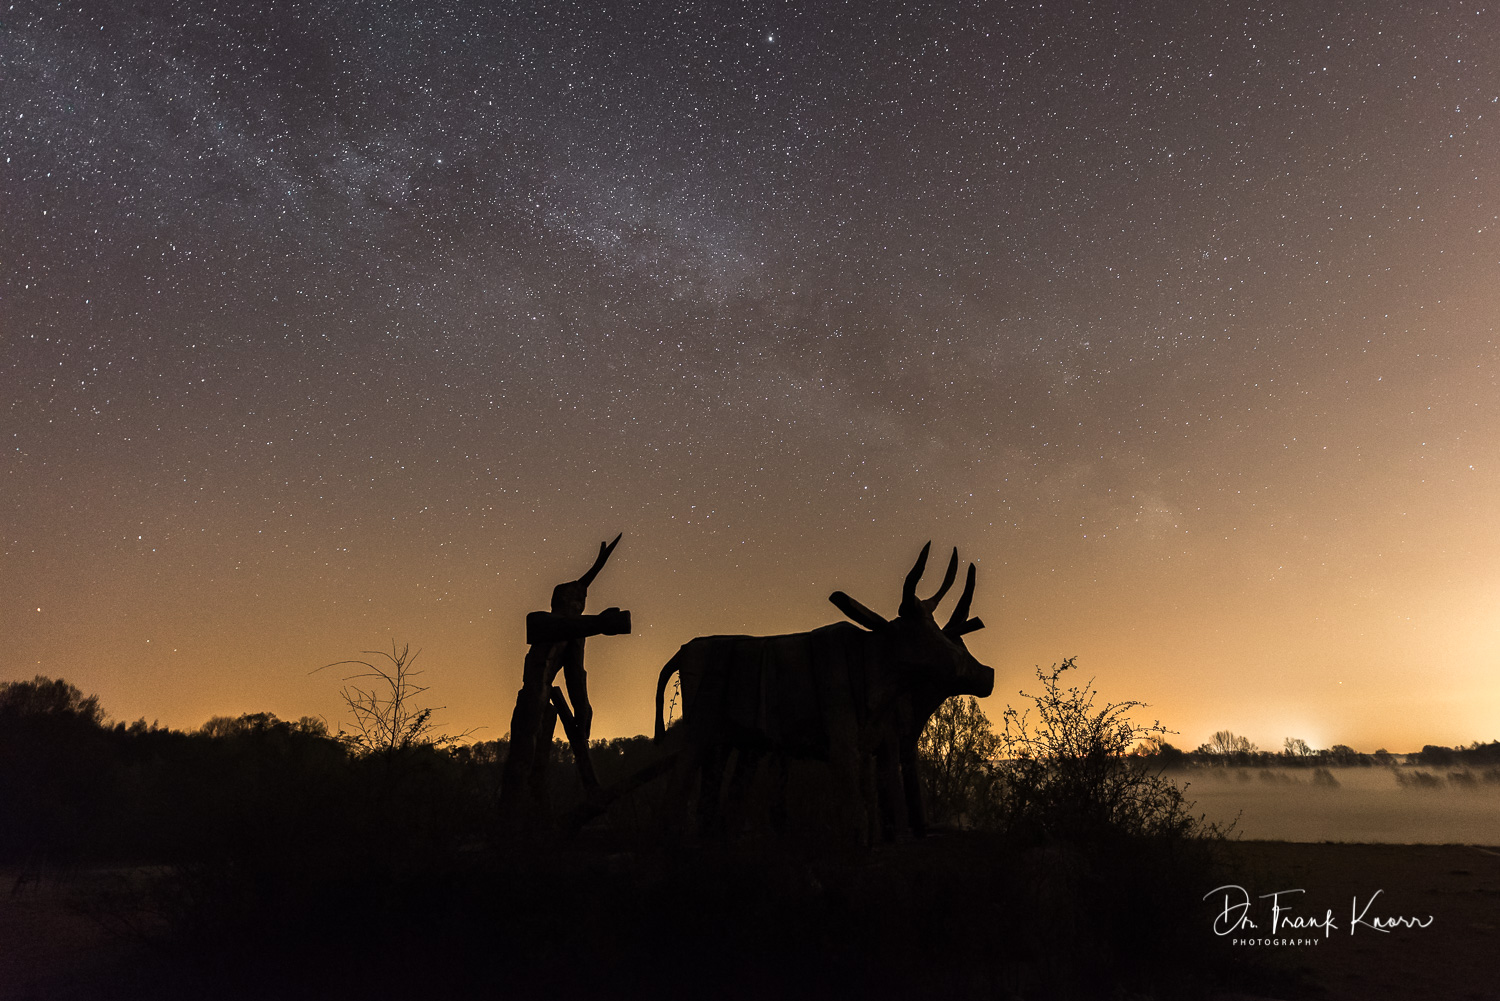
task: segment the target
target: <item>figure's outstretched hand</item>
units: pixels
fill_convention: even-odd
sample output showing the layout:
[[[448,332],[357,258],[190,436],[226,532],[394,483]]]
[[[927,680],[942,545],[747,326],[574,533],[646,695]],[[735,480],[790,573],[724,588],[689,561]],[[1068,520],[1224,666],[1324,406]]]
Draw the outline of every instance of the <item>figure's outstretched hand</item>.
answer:
[[[630,612],[616,607],[609,607],[598,614],[598,621],[603,635],[614,635],[627,634],[631,632]]]

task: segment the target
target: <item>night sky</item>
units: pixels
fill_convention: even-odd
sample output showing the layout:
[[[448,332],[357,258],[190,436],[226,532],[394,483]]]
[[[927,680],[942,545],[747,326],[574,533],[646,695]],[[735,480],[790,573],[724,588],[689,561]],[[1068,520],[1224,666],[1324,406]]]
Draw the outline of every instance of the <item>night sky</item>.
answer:
[[[1394,751],[1500,737],[1500,11],[1481,3],[888,5],[360,3],[0,3],[0,533],[0,678],[66,677],[117,717],[195,728],[212,715],[260,711],[346,722],[334,661],[410,642],[443,728],[490,740],[506,732],[525,650],[522,618],[590,564],[600,541],[625,533],[589,600],[632,610],[635,634],[589,641],[596,738],[649,732],[657,669],[693,635],[798,631],[838,620],[833,589],[894,615],[902,576],[926,540],[979,565],[970,650],[998,672],[992,720],[1042,666],[1074,654],[1106,698],[1141,700],[1191,748],[1225,727],[1276,750],[1284,737]]]

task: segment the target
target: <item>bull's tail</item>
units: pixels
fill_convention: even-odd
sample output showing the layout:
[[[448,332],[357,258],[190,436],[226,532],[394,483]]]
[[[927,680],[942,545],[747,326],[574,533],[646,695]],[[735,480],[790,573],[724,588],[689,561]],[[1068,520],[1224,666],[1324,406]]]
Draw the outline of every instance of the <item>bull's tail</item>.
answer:
[[[663,713],[664,693],[668,680],[673,673],[677,672],[679,668],[677,654],[663,667],[659,677],[656,692],[656,717],[654,737],[654,742],[659,743],[665,738],[665,725]]]

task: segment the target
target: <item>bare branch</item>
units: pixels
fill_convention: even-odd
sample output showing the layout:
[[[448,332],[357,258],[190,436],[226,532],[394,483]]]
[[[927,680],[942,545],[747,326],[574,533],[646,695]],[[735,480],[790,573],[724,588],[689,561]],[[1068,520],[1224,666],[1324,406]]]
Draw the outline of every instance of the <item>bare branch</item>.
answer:
[[[444,707],[415,707],[412,701],[430,688],[412,680],[420,672],[411,669],[420,651],[412,653],[408,644],[398,649],[393,641],[391,651],[361,651],[369,656],[383,658],[390,663],[385,665],[368,660],[353,659],[335,662],[324,666],[358,665],[367,669],[344,677],[344,682],[375,681],[368,690],[357,684],[347,684],[340,692],[353,718],[352,733],[339,735],[347,743],[366,752],[390,752],[418,745],[439,745],[458,741],[472,733],[472,729],[458,735],[436,734],[433,714]]]

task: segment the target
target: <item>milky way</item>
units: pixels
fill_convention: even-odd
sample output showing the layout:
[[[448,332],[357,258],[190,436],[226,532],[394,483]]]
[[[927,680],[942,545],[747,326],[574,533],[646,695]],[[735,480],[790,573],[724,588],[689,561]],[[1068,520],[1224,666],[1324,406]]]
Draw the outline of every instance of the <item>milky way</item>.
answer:
[[[637,633],[589,647],[599,736],[648,730],[654,671],[692,635],[806,629],[838,618],[825,596],[838,587],[889,613],[905,569],[929,537],[980,565],[975,609],[991,626],[969,645],[1000,674],[992,718],[1042,664],[1075,654],[1110,696],[1142,699],[1191,746],[1226,726],[1274,747],[1287,735],[1362,748],[1493,738],[1500,702],[1497,326],[1500,315],[1500,12],[1482,5],[1106,6],[700,6],[273,4],[12,4],[0,11],[0,383],[5,409],[3,618],[10,679],[48,673],[97,692],[115,715],[193,727],[214,713],[340,714],[336,677],[310,670],[393,640],[419,647],[451,726],[499,737],[519,678],[522,618],[618,531],[626,538],[592,599],[633,609]]]

